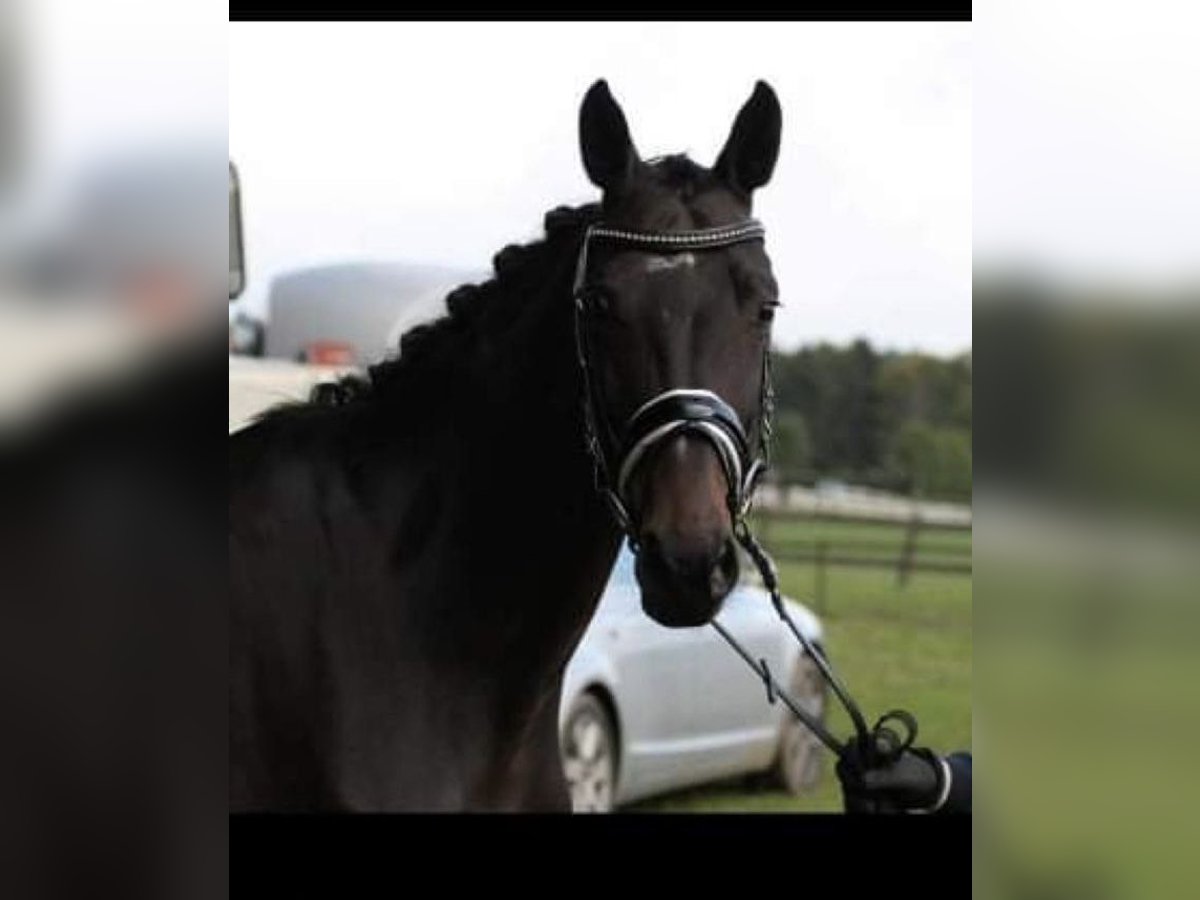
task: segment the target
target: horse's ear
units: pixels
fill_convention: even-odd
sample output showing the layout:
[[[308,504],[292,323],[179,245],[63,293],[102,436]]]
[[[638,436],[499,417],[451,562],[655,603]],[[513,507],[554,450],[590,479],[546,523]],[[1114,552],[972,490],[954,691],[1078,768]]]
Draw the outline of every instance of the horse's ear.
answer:
[[[714,170],[739,192],[747,195],[769,181],[776,163],[780,146],[782,113],[775,91],[765,82],[759,79],[751,96],[737,115],[729,137],[714,166]]]
[[[636,150],[632,142],[625,116],[611,94],[606,81],[602,79],[594,83],[585,95],[580,112],[580,142],[584,166],[590,180],[604,191],[616,189],[633,174],[638,158]]]

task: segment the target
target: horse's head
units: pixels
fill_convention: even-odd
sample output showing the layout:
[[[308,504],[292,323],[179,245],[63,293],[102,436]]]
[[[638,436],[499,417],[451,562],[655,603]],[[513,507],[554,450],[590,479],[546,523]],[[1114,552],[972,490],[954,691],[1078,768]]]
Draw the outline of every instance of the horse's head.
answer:
[[[679,233],[739,226],[750,218],[752,192],[769,181],[780,147],[781,111],[773,89],[760,81],[737,117],[727,142],[710,170],[680,155],[643,161],[635,149],[623,114],[602,80],[589,89],[580,114],[582,156],[588,176],[603,192],[603,226],[615,233],[588,246],[578,326],[591,382],[590,396],[595,417],[613,430],[605,451],[610,485],[639,549],[637,569],[645,612],[662,624],[679,628],[710,622],[739,576],[734,530],[744,493],[747,463],[761,453],[766,358],[777,289],[760,235],[725,243],[719,230],[707,232],[690,245]],[[644,238],[657,235],[668,237],[659,248]],[[739,447],[739,430],[748,442]]]

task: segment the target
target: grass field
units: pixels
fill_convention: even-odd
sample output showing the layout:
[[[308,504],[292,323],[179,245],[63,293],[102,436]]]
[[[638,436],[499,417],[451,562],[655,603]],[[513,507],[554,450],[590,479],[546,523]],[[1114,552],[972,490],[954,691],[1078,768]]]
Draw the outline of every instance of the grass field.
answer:
[[[921,726],[917,743],[945,752],[971,748],[971,652],[972,584],[970,576],[916,573],[903,588],[898,587],[894,571],[832,567],[827,570],[826,607],[822,614],[830,658],[872,725],[877,717],[898,706],[913,713]],[[751,790],[743,780],[698,788],[645,801],[629,808],[636,811],[841,812],[842,802],[831,758],[826,758],[821,781],[812,793],[798,797],[776,790]],[[904,535],[899,527],[834,523],[774,522],[767,531],[768,546],[789,542],[811,542],[820,536],[832,541],[894,542],[897,554]],[[781,563],[779,567],[784,593],[813,607],[814,570],[810,564]],[[971,547],[969,532],[929,532],[918,545],[921,553],[926,550],[925,538],[944,546]],[[850,720],[831,695],[828,720],[835,735],[850,735]]]
[[[905,528],[899,525],[870,525],[831,521],[818,522],[790,519],[764,519],[755,522],[755,532],[769,547],[781,553],[792,547],[810,550],[818,539],[825,539],[831,546],[864,544],[879,548],[871,552],[883,555],[899,554],[904,542]],[[969,553],[971,548],[971,532],[963,530],[927,529],[919,532],[915,549],[919,555],[940,556]]]

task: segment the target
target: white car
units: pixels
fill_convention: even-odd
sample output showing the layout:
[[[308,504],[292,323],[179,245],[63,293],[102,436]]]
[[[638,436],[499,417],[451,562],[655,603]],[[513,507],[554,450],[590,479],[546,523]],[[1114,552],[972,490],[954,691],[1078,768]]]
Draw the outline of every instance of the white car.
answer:
[[[763,682],[712,627],[669,629],[654,622],[641,609],[632,553],[623,547],[596,612],[566,670],[560,709],[560,726],[563,763],[575,811],[604,811],[654,794],[742,774],[771,773],[779,784],[798,794],[813,785],[819,776],[823,746],[780,702],[769,706]],[[765,658],[773,674],[806,709],[823,719],[826,688],[819,672],[777,616],[764,589],[744,581],[728,596],[717,619],[757,658]],[[815,645],[822,646],[822,625],[803,605],[787,600],[798,627]]]

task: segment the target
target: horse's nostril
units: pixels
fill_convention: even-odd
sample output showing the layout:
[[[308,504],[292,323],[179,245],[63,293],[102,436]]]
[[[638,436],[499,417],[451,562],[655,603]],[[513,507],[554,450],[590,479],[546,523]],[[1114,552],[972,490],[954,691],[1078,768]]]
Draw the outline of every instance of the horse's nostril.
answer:
[[[736,584],[739,573],[739,564],[734,543],[729,539],[721,540],[703,549],[699,546],[688,548],[664,541],[649,533],[640,540],[639,572],[650,577],[664,579],[681,587],[690,584],[690,589],[705,592],[716,598],[723,598]]]
[[[714,596],[724,596],[731,590],[737,581],[739,573],[739,564],[735,548],[732,541],[726,540],[723,545],[721,553],[712,570],[710,584]]]
[[[739,561],[735,545],[733,541],[726,541],[723,564],[728,574],[732,580],[736,581],[739,571]]]

